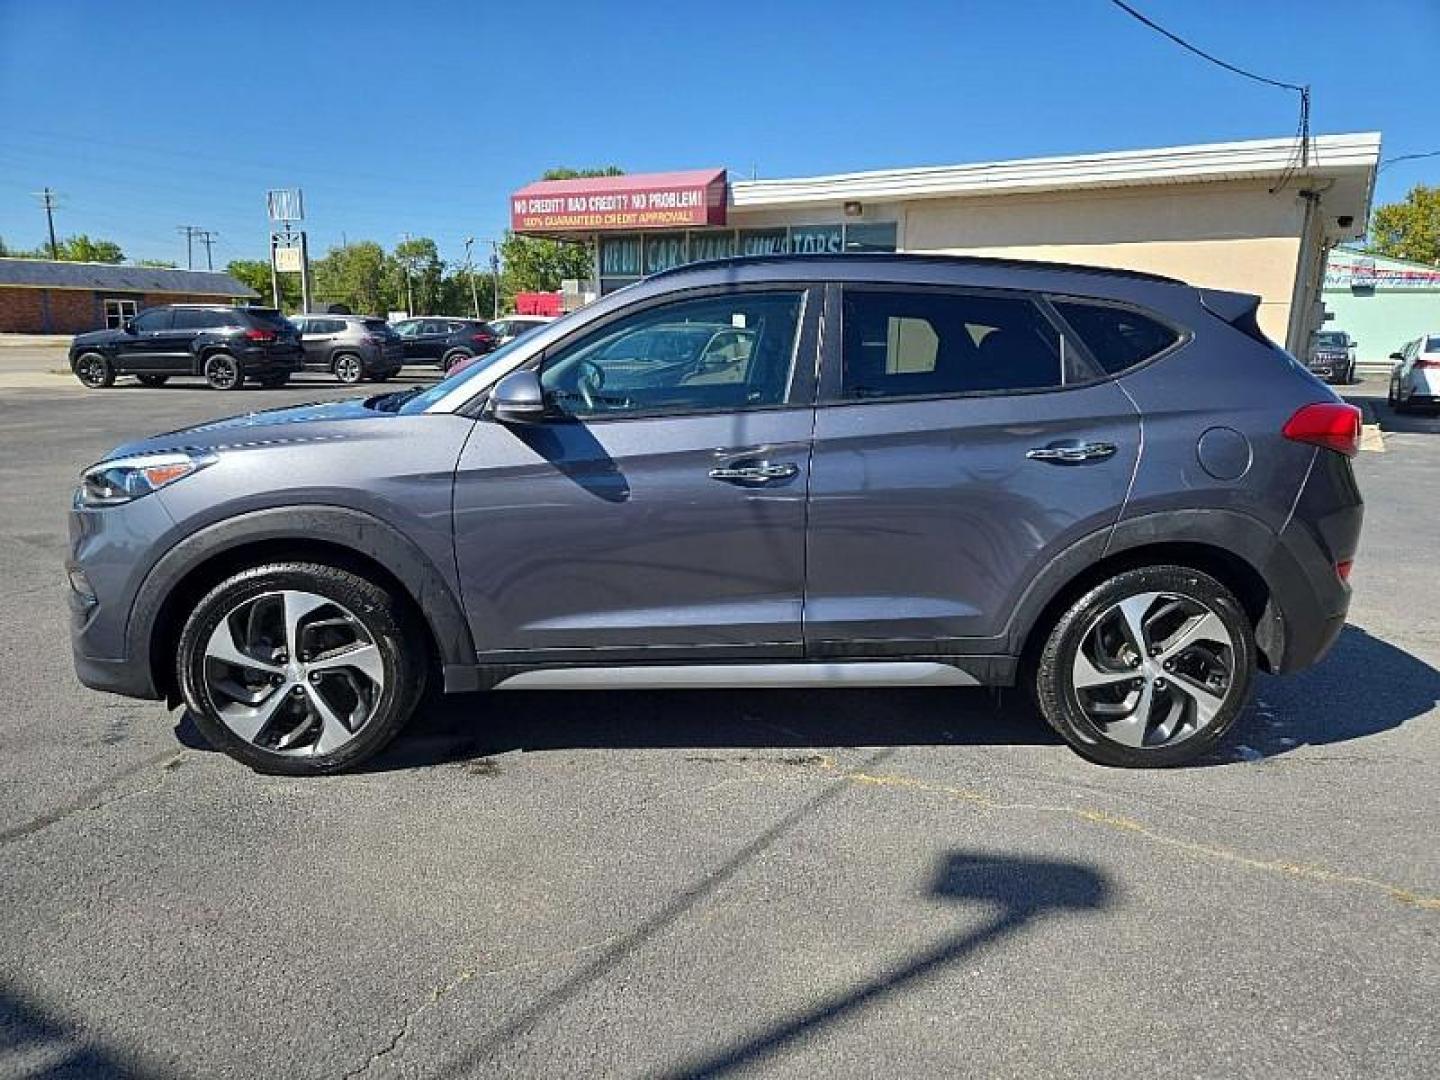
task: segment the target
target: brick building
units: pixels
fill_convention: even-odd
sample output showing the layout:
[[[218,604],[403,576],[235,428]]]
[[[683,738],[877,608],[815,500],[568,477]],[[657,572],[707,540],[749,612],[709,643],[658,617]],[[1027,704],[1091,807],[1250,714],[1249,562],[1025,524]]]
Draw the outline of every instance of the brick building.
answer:
[[[0,258],[0,333],[72,334],[122,325],[125,320],[146,307],[172,303],[236,303],[257,299],[259,294],[225,273],[90,263],[7,258]]]

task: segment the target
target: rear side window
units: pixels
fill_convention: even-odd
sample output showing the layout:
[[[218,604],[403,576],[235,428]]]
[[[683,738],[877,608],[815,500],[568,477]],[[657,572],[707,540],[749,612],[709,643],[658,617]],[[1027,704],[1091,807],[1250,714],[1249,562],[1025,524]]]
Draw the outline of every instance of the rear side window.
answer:
[[[202,309],[190,309],[180,308],[175,311],[173,327],[178,330],[202,330],[215,328],[226,324],[223,314]]]
[[[843,300],[843,398],[851,400],[1049,389],[1088,379],[1089,371],[1075,369],[1075,349],[1067,356],[1064,340],[1036,304],[1029,299],[944,291],[875,290],[848,288]]]
[[[279,312],[272,309],[260,309],[252,308],[246,310],[246,315],[251,323],[259,327],[275,330],[288,330],[293,329],[293,325]]]
[[[368,319],[363,322],[364,328],[368,331],[375,333],[383,333],[390,329],[389,325],[383,319]]]
[[[1118,374],[1160,353],[1179,340],[1179,334],[1171,328],[1149,317],[1123,308],[1056,300],[1052,304],[1108,374]]]
[[[1430,336],[1425,343],[1424,351],[1429,352],[1435,352],[1440,351],[1440,336]]]

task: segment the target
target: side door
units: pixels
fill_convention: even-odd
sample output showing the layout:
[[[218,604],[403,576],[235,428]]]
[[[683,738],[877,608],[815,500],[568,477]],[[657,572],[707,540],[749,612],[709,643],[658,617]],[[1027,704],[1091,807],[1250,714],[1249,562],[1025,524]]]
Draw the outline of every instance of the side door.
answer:
[[[170,361],[175,350],[173,323],[175,309],[164,307],[146,309],[129,322],[128,331],[117,346],[117,358],[121,370],[147,372],[168,372],[173,370]]]
[[[579,657],[587,663],[702,657],[800,657],[806,509],[820,289],[795,286],[715,289],[634,305],[561,339],[537,361],[550,413],[542,422],[509,425],[481,417],[458,462],[454,501],[456,555],[468,617],[482,662],[535,662]],[[721,384],[698,382],[701,349],[715,327],[744,326],[755,331],[755,347],[740,377]],[[689,371],[668,362],[663,374],[636,360],[625,342],[674,334],[677,346],[694,344],[695,362]]]
[[[421,320],[411,319],[395,323],[392,328],[396,335],[401,339],[404,357],[407,362],[419,359],[422,355],[420,337]]]
[[[1075,540],[1113,526],[1121,514],[1140,448],[1139,416],[1125,393],[1090,364],[1042,299],[1024,294],[940,288],[850,286],[832,288],[825,332],[826,346],[812,460],[805,632],[808,654],[819,656],[997,652],[1011,611],[1038,568]]]
[[[418,339],[419,356],[427,360],[440,361],[455,330],[456,324],[440,319],[426,319],[421,322]]]

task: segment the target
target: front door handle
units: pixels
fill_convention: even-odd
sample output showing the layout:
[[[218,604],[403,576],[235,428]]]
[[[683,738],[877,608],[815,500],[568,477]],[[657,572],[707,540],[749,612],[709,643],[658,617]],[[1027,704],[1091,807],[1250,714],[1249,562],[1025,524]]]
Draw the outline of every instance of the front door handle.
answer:
[[[1093,460],[1102,460],[1113,456],[1117,450],[1116,444],[1101,442],[1084,442],[1077,440],[1063,440],[1044,447],[1031,449],[1026,452],[1027,459],[1058,464],[1077,464]]]
[[[799,467],[793,463],[772,464],[763,461],[740,465],[721,466],[709,470],[708,476],[712,479],[744,485],[761,485],[791,479],[799,473]]]

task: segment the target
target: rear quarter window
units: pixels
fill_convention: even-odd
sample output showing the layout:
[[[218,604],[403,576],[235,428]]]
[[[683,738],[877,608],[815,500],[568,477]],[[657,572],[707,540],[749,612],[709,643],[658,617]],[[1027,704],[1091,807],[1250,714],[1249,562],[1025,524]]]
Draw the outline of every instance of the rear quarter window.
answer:
[[[1140,364],[1169,348],[1179,340],[1180,334],[1171,327],[1138,312],[1123,308],[1056,299],[1051,303],[1108,374],[1114,375]]]
[[[295,327],[283,315],[276,311],[264,309],[245,309],[245,315],[251,323],[259,327],[275,330],[290,330]]]

